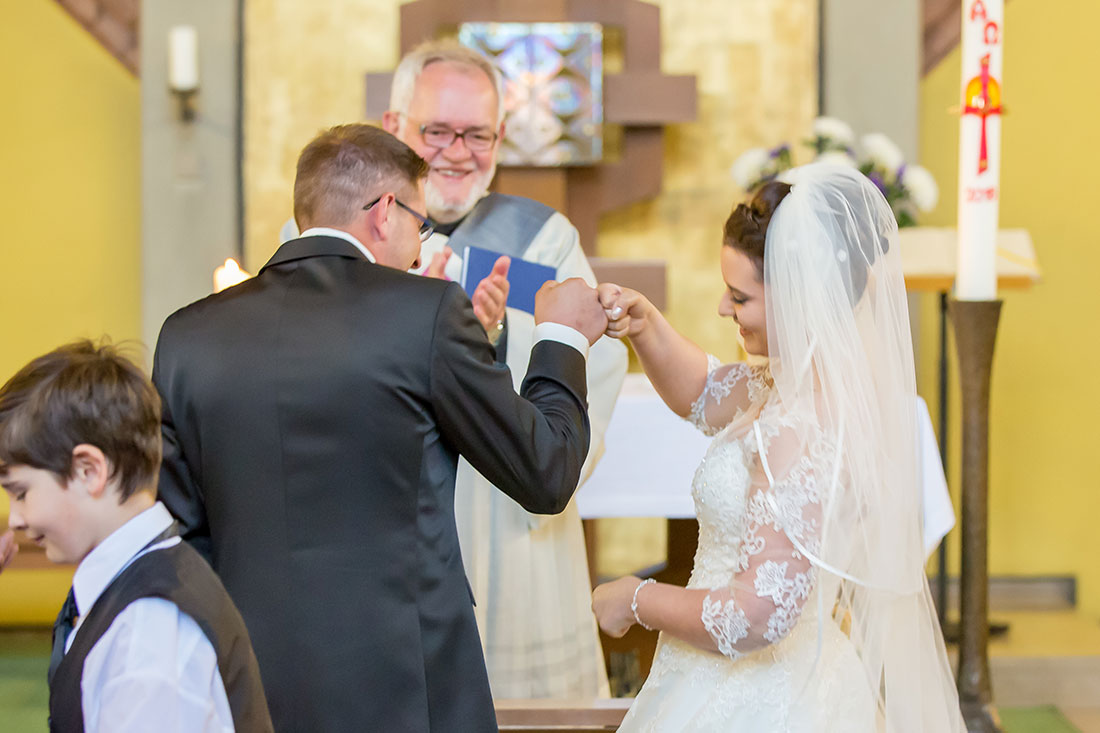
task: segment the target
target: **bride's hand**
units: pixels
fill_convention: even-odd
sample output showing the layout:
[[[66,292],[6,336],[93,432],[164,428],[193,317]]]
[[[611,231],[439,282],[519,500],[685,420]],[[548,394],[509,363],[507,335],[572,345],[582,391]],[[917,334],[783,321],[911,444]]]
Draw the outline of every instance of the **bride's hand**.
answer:
[[[614,581],[602,584],[596,587],[593,592],[592,608],[600,628],[608,635],[614,638],[623,637],[635,622],[631,605],[634,593],[641,580],[634,576],[625,576]]]
[[[620,339],[627,337],[634,337],[641,333],[647,324],[648,318],[654,307],[644,295],[634,290],[610,283],[602,283],[597,288],[600,302],[608,318],[608,326],[605,332],[607,336]]]

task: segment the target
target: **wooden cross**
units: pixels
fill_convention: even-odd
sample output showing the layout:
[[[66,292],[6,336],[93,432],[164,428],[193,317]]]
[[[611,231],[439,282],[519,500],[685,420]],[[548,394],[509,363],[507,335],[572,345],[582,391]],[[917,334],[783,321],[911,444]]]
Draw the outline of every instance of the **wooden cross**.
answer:
[[[623,133],[620,159],[591,166],[552,168],[518,166],[499,168],[492,188],[499,192],[533,198],[564,213],[577,227],[583,247],[599,280],[616,282],[643,292],[660,308],[666,307],[666,262],[658,260],[637,261],[596,257],[599,215],[660,194],[663,171],[663,124],[694,121],[696,112],[695,77],[665,75],[660,72],[660,10],[656,6],[637,0],[416,0],[400,7],[400,54],[406,54],[422,40],[435,37],[440,30],[468,22],[591,22],[622,30],[623,43],[623,71],[604,77],[604,121],[622,126]],[[379,120],[388,108],[393,72],[366,74],[366,118]]]

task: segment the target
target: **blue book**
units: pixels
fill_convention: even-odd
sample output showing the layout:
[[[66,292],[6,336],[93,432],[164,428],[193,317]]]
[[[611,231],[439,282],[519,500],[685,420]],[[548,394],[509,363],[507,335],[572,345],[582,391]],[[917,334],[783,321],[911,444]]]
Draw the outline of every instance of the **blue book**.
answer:
[[[557,279],[556,268],[512,256],[507,278],[509,284],[508,307],[519,309],[534,314],[535,295],[545,282]],[[491,273],[493,266],[502,253],[469,245],[463,262],[462,285],[465,291],[471,298],[478,284]]]

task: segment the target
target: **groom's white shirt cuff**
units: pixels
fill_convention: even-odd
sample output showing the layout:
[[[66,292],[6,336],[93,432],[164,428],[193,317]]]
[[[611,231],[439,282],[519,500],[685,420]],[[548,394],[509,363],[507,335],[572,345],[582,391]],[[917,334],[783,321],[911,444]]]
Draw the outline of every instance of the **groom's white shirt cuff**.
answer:
[[[536,325],[533,334],[533,340],[536,344],[543,340],[550,340],[565,344],[576,349],[587,359],[589,351],[589,343],[586,337],[574,328],[555,322],[544,322]]]

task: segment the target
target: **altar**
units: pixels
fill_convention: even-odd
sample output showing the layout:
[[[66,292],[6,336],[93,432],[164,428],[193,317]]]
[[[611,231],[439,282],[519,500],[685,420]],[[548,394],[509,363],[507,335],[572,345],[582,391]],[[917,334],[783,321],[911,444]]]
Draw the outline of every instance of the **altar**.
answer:
[[[628,373],[605,436],[605,453],[589,480],[579,489],[576,499],[585,527],[590,576],[597,582],[598,550],[594,519],[620,517],[658,517],[667,519],[667,545],[664,563],[648,568],[639,567],[632,572],[671,584],[686,585],[693,564],[698,530],[691,493],[692,477],[711,440],[666,407],[645,374]],[[930,554],[956,522],[929,414],[923,399],[917,398],[918,446],[920,457],[925,552]],[[642,677],[648,674],[656,644],[656,633],[635,625],[619,640],[600,633],[609,672],[616,668],[612,656],[636,652]]]
[[[644,373],[627,374],[605,437],[605,454],[589,479],[577,492],[576,500],[582,519],[622,517],[658,517],[675,520],[696,518],[690,489],[692,478],[711,440],[670,410],[663,402]],[[930,554],[954,524],[955,519],[929,413],[924,400],[917,397],[918,447],[920,454],[925,554]]]

